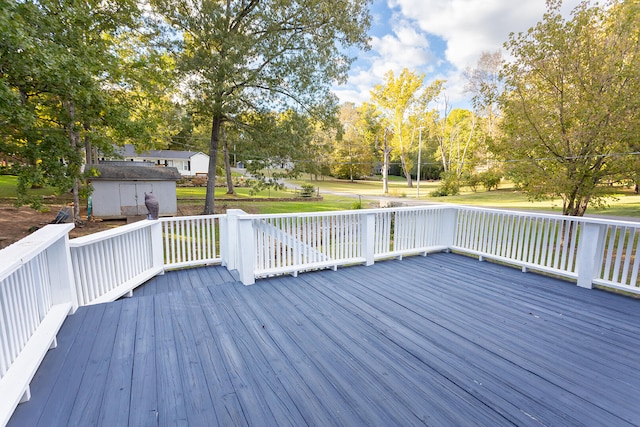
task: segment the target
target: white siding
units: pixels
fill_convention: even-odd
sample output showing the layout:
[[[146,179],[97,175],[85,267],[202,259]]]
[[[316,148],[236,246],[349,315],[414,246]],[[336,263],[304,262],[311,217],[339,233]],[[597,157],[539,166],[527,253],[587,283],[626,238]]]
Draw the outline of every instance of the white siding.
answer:
[[[190,167],[191,165],[190,175],[202,174],[206,174],[208,172],[209,160],[209,156],[205,154],[201,153],[195,153],[191,158],[191,162]]]

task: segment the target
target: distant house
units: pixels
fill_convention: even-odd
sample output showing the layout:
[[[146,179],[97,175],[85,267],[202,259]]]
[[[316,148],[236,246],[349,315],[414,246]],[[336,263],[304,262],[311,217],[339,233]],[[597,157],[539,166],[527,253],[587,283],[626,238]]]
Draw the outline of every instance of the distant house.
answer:
[[[137,152],[133,145],[127,144],[115,151],[126,161],[151,163],[157,166],[174,167],[177,169],[181,176],[195,176],[199,174],[207,174],[209,163],[209,156],[201,152],[165,150],[150,150],[141,152]]]
[[[129,165],[130,166],[100,164],[93,166],[99,175],[90,179],[93,189],[92,198],[93,216],[99,218],[120,218],[141,216],[148,213],[145,204],[145,192],[152,192],[158,201],[160,209],[159,216],[172,216],[177,214],[176,182],[182,177],[174,167],[148,167]]]

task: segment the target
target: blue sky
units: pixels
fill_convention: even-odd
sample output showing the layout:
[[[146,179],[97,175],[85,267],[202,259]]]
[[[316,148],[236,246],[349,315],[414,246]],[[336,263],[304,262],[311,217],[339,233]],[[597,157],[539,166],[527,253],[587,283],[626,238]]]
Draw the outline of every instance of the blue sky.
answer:
[[[464,84],[463,71],[468,67],[474,67],[482,51],[499,51],[511,32],[524,32],[541,19],[545,10],[545,0],[373,0],[371,10],[373,21],[369,34],[371,38],[371,51],[359,52],[357,61],[353,64],[347,84],[334,89],[341,102],[352,102],[359,104],[369,100],[369,92],[376,85],[382,83],[386,72],[392,70],[397,74],[404,68],[426,74],[425,83],[438,79],[446,79],[446,95],[453,107],[468,108],[468,96],[464,94]],[[580,0],[564,0],[562,9],[568,14],[578,4]]]

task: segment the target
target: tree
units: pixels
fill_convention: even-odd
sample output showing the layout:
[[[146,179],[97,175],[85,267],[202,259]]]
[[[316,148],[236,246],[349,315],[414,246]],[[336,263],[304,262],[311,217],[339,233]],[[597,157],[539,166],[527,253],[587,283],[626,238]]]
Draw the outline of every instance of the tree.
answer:
[[[511,36],[506,46],[514,61],[506,65],[504,72],[506,91],[502,101],[505,134],[500,149],[501,155],[506,159],[510,175],[531,198],[560,197],[563,202],[563,215],[582,216],[590,203],[601,203],[608,194],[608,188],[599,184],[624,173],[625,162],[620,159],[620,154],[625,153],[640,132],[639,78],[640,3],[632,1],[614,1],[591,7],[585,2],[574,9],[569,20],[565,20],[560,13],[560,1],[549,1],[544,19],[526,33]]]
[[[371,91],[372,100],[383,110],[393,130],[393,137],[392,141],[393,151],[400,160],[403,173],[407,180],[408,187],[412,188],[412,180],[410,172],[412,167],[409,155],[413,141],[409,136],[410,130],[408,126],[408,120],[409,116],[420,100],[420,90],[425,74],[419,75],[405,68],[396,79],[392,70],[386,74],[384,84],[378,85]]]
[[[434,122],[432,131],[439,146],[434,154],[436,159],[440,159],[443,167],[443,183],[439,193],[456,194],[464,175],[472,173],[477,161],[477,150],[481,133],[478,129],[477,116],[471,111],[460,109],[455,109],[448,111],[445,103],[445,115],[441,118],[436,114],[432,115]]]
[[[128,109],[122,107],[113,95],[122,82],[117,52],[117,41],[139,24],[140,13],[136,1],[59,1],[42,0],[4,3],[0,9],[0,24],[9,34],[1,44],[2,57],[0,67],[3,106],[0,110],[0,123],[6,124],[0,131],[4,137],[0,150],[14,159],[14,171],[19,174],[18,203],[38,202],[25,197],[28,186],[47,183],[56,187],[61,193],[72,189],[74,198],[74,218],[79,221],[79,192],[85,155],[90,164],[91,143],[111,143],[105,129],[114,129],[130,116]]]
[[[210,162],[204,214],[211,214],[214,210],[214,190],[218,149],[222,124],[244,114],[270,112],[277,108],[285,110],[294,106],[314,112],[319,105],[335,104],[328,91],[333,83],[344,79],[352,60],[345,53],[349,47],[367,48],[367,30],[369,26],[368,0],[327,1],[323,0],[226,0],[150,0],[156,11],[176,30],[181,38],[177,66],[185,75],[186,94],[195,111],[209,118],[211,130],[209,148]]]
[[[337,135],[334,152],[334,157],[332,174],[340,178],[348,178],[352,182],[357,178],[370,175],[372,171],[372,163],[373,163],[371,146],[365,138],[366,127],[364,128],[360,112],[353,103],[346,103],[340,109],[340,120],[342,127],[341,132]]]
[[[383,185],[383,193],[388,194],[388,176],[390,165],[390,156],[392,149],[390,142],[391,138],[389,130],[389,125],[382,113],[375,104],[364,103],[358,108],[359,118],[360,118],[358,126],[365,142],[376,152],[382,153],[382,160],[381,170]]]
[[[486,159],[486,167],[495,169],[496,165],[490,163],[491,148],[499,137],[501,118],[501,114],[498,103],[504,87],[500,72],[504,63],[501,52],[482,52],[475,68],[467,68],[464,73],[467,83],[464,91],[472,96],[471,100],[474,112],[478,120],[481,139],[478,149],[482,151]]]

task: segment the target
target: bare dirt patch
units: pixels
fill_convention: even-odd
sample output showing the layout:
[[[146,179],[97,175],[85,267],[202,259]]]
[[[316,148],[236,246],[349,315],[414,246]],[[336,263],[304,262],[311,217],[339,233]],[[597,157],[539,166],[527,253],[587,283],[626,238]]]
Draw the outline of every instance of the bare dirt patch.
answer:
[[[29,207],[22,207],[18,208],[5,204],[0,204],[0,249],[5,247],[25,237],[38,229],[50,224],[54,219],[62,206],[56,207],[52,206],[50,212],[40,212]],[[122,225],[127,222],[123,220],[111,221],[86,221],[86,211],[81,214],[83,220],[83,224],[79,224],[74,227],[69,234],[71,238],[82,236]]]
[[[0,249],[4,248],[52,222],[60,210],[66,206],[65,202],[47,205],[48,212],[40,212],[26,206],[16,208],[9,202],[2,200],[0,204]],[[126,224],[127,220],[87,220],[86,208],[81,208],[81,214],[82,224],[77,224],[69,234],[70,239],[121,226]],[[179,203],[177,215],[181,216],[200,215],[203,210],[203,203]],[[220,209],[222,213],[226,210],[226,205],[224,209]]]

